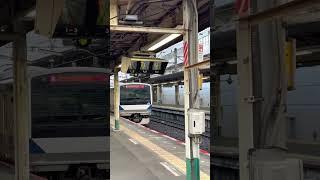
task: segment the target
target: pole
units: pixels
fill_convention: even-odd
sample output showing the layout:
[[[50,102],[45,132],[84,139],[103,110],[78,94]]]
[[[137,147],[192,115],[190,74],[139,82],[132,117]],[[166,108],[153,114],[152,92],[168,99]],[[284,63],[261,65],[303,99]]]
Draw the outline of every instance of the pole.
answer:
[[[237,71],[239,79],[239,83],[238,108],[239,144],[239,162],[240,180],[249,180],[249,176],[248,159],[249,159],[248,154],[249,149],[253,148],[253,103],[246,103],[245,99],[252,96],[252,71],[251,46],[251,39],[249,25],[243,22],[238,24],[237,31],[237,54],[238,58]]]
[[[180,98],[179,93],[179,84],[177,84],[173,87],[175,87],[175,103],[176,105],[180,105],[179,100],[179,96]]]
[[[285,148],[286,144],[285,123],[286,96],[287,94],[286,90],[287,86],[285,81],[284,56],[283,52],[285,39],[284,33],[284,29],[280,20],[265,22],[258,25],[249,25],[248,21],[241,21],[238,22],[237,32],[238,66],[239,88],[239,103],[238,107],[239,135],[239,154],[240,180],[254,180],[255,164],[257,160],[248,152],[260,153],[264,157],[269,154],[264,152],[273,152],[273,159],[274,161],[277,157],[279,161],[284,159],[283,152],[280,152],[276,147],[281,148]],[[252,0],[250,5],[254,13],[270,8],[280,3],[275,1],[256,0]],[[240,17],[250,15],[248,10],[241,13]],[[266,147],[267,151],[263,151]],[[278,150],[274,154],[276,148]]]
[[[118,72],[119,74],[119,70],[117,67],[114,72],[114,111],[115,125],[115,129],[116,131],[120,130],[120,125],[119,121],[120,117],[119,109],[120,105],[120,92],[119,79]]]
[[[248,22],[244,21],[238,21],[237,24],[237,60],[238,58],[237,69],[239,83],[238,92],[239,90],[238,101],[238,109],[239,149],[239,170],[240,180],[249,180],[249,158],[248,154],[249,150],[253,148],[254,145],[253,140],[253,104],[245,101],[246,98],[253,96],[252,92],[253,92],[252,62],[251,51],[251,30]],[[237,10],[238,16],[241,18],[249,15],[249,6],[240,6]],[[241,2],[241,4],[246,4],[239,0],[236,2]]]
[[[198,78],[199,73],[196,68],[188,69],[185,68],[184,73],[184,94],[185,126],[185,136],[186,158],[186,164],[187,180],[200,180],[200,161],[199,144],[195,143],[191,137],[189,137],[189,119],[188,112],[190,108],[199,109],[200,107],[198,88]],[[198,23],[197,0],[183,0],[183,12],[184,16],[183,20],[184,28],[187,30],[183,37],[184,43],[184,63],[185,67],[198,63]]]
[[[177,72],[177,65],[178,57],[177,48],[174,48],[174,53],[173,51],[174,55],[174,63],[175,69],[174,67],[174,72]]]
[[[162,86],[163,85],[159,84],[157,86],[157,102],[159,105],[162,104],[162,98],[161,100],[162,96]]]
[[[254,96],[259,97],[263,97],[264,100],[254,104],[254,109],[256,113],[254,117],[256,123],[255,127],[259,127],[260,131],[254,132],[256,134],[254,140],[256,148],[277,147],[286,149],[286,135],[285,131],[286,113],[286,107],[287,87],[284,55],[285,47],[285,29],[281,19],[278,19],[273,21],[260,23],[262,24],[252,26],[252,37],[254,44],[252,47],[252,53],[254,53],[253,60],[253,80]],[[277,6],[283,3],[283,0],[271,1],[256,0],[256,4],[253,7],[256,12]]]
[[[29,128],[30,114],[28,106],[29,104],[29,91],[27,73],[27,53],[26,34],[20,34],[20,36],[13,41],[13,46],[14,68],[14,126],[15,158],[15,180],[29,180]],[[22,28],[17,22],[14,29],[20,32]]]
[[[222,120],[221,96],[220,91],[220,81],[219,64],[212,55],[210,61],[212,66],[210,66],[211,72],[210,76],[211,80],[210,82],[211,88],[210,87],[211,92],[210,97],[211,95],[210,104],[211,102],[210,109],[210,114],[212,122],[212,127],[211,136],[213,140],[212,142],[216,142],[215,141],[220,135],[220,123]],[[210,0],[210,38],[210,52],[214,53],[214,42],[215,22],[215,0]]]

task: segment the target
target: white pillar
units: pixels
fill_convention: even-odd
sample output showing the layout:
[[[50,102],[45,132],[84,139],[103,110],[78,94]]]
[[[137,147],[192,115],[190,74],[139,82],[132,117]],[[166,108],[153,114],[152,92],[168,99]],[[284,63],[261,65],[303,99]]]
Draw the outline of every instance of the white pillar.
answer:
[[[188,70],[184,69],[184,102],[185,124],[185,144],[186,152],[187,180],[200,180],[200,175],[199,144],[196,144],[193,140],[193,138],[189,137],[189,118],[188,113],[190,109],[199,109],[200,107],[198,88],[198,77],[199,73],[197,68],[193,68]],[[183,0],[183,20],[184,28],[188,30],[183,36],[184,46],[184,58],[185,66],[196,64],[198,61],[198,23],[197,0]]]

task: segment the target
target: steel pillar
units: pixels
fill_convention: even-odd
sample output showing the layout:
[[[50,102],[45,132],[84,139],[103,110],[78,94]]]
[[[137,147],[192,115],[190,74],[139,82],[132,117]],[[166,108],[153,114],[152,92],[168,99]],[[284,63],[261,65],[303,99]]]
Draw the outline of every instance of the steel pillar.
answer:
[[[285,128],[286,103],[287,89],[285,74],[284,62],[285,32],[280,20],[262,23],[256,26],[249,24],[249,21],[239,20],[237,28],[237,46],[238,64],[239,90],[238,115],[239,127],[239,154],[240,180],[255,180],[253,162],[249,152],[268,148],[271,152],[273,147],[285,148],[286,139]],[[255,13],[275,6],[280,2],[260,0],[252,0],[251,7]],[[283,158],[283,153],[279,151],[278,157]],[[248,11],[241,14],[244,16],[250,15]]]
[[[175,48],[173,54],[174,52],[174,64],[175,68],[174,66],[174,71],[172,72],[178,72],[177,64],[178,60],[178,55],[177,48]]]
[[[222,108],[221,103],[220,82],[220,78],[219,67],[219,63],[218,61],[217,63],[215,58],[211,57],[210,60],[210,79],[211,77],[210,86],[210,114],[212,123],[211,128],[212,126],[211,137],[213,144],[220,135],[221,131],[220,127],[220,123],[222,120]],[[215,9],[216,5],[215,4],[215,0],[210,0],[210,37],[211,35],[210,42],[210,52],[214,52],[214,42],[215,22],[215,14],[216,16]]]
[[[162,85],[160,84],[158,85],[157,86],[157,102],[158,104],[162,104]]]
[[[286,130],[285,126],[286,118],[287,92],[287,85],[285,63],[285,45],[286,41],[285,28],[281,19],[268,22],[264,22],[258,25],[252,25],[251,34],[253,44],[251,48],[252,50],[253,74],[253,96],[262,99],[254,103],[254,138],[254,148],[262,148],[273,147],[286,148]],[[256,4],[253,4],[253,8],[256,12],[277,6],[282,3],[286,3],[282,1],[284,0],[270,1],[256,0]]]
[[[196,144],[193,140],[193,138],[189,137],[189,119],[188,112],[190,108],[199,109],[200,107],[198,88],[198,77],[199,73],[197,68],[192,68],[188,69],[187,67],[194,64],[197,64],[198,60],[198,23],[197,0],[184,0],[183,3],[183,19],[184,29],[188,29],[187,30],[183,37],[184,43],[184,63],[185,67],[184,71],[184,93],[185,127],[185,142],[186,154],[187,180],[200,180],[200,163],[199,144]]]
[[[115,125],[114,130],[120,130],[120,122],[119,124],[120,116],[119,110],[120,104],[120,90],[119,81],[119,77],[118,72],[119,74],[119,70],[117,67],[114,72],[114,111]]]
[[[29,130],[30,112],[28,107],[29,105],[29,89],[27,73],[27,49],[26,34],[20,34],[13,42],[13,48],[14,70],[14,127],[15,161],[15,180],[29,180]],[[17,25],[15,25],[15,29],[19,32],[24,27],[20,27],[17,22]]]
[[[179,85],[177,84],[173,87],[175,87],[175,103],[176,105],[180,105],[179,100],[180,95],[179,94]]]
[[[253,148],[253,103],[246,103],[245,99],[252,96],[252,69],[251,48],[250,50],[251,45],[250,26],[246,23],[243,22],[238,24],[237,29],[237,53],[238,59],[237,70],[239,83],[238,108],[239,144],[239,160],[240,180],[249,180],[248,158],[248,153],[249,149]]]

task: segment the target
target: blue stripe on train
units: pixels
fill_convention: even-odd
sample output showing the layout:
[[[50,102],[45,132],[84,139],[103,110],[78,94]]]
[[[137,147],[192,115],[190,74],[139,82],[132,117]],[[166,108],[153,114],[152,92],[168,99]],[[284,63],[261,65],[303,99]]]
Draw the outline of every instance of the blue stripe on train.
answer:
[[[45,153],[45,151],[31,139],[29,139],[29,150],[31,154],[41,154]]]

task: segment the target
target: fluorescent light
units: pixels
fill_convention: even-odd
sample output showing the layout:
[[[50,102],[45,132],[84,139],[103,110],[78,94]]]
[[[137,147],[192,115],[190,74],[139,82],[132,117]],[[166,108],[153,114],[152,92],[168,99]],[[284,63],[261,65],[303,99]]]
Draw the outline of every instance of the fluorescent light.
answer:
[[[159,42],[155,44],[149,48],[148,47],[148,51],[153,51],[159,48],[173,40],[182,35],[180,34],[172,34],[168,36],[163,39]]]
[[[308,55],[313,54],[313,52],[308,50],[304,50],[296,52],[296,55],[299,56],[304,55]]]

